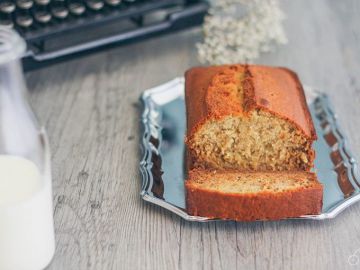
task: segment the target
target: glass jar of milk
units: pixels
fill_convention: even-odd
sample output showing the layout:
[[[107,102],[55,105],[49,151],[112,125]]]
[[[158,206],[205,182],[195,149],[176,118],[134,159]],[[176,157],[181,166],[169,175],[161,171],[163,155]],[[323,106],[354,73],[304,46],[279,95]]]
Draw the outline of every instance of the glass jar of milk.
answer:
[[[0,27],[0,270],[35,270],[44,269],[50,262],[53,256],[55,248],[53,218],[49,147],[45,131],[39,127],[26,99],[27,91],[24,80],[20,60],[21,56],[25,53],[26,45],[23,39],[14,31]]]

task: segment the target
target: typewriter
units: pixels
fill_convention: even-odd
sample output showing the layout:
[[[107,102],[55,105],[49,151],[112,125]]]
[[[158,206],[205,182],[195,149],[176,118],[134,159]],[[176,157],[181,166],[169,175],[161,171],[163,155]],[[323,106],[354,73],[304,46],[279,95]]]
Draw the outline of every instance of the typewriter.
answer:
[[[0,25],[13,28],[26,40],[28,47],[24,60],[24,69],[28,70],[40,67],[80,55],[117,45],[131,42],[201,24],[209,6],[208,2],[203,0],[0,0]]]

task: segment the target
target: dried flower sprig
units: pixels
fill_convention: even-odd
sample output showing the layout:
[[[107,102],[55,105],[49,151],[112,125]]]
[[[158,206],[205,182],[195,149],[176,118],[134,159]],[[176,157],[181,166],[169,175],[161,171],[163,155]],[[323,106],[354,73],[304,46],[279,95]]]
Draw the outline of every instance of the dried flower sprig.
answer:
[[[275,44],[286,44],[287,40],[282,23],[284,19],[284,15],[279,6],[278,0],[215,0],[203,25],[204,37],[203,43],[197,44],[199,60],[203,63],[218,64],[249,62],[259,57],[260,53],[271,51]]]

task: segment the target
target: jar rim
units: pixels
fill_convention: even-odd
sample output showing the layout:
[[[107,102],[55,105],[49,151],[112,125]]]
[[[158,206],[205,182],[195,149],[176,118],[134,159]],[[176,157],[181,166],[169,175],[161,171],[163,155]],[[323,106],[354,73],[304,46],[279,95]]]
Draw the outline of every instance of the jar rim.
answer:
[[[23,38],[15,31],[6,27],[4,27],[0,26],[0,64],[2,64],[18,59],[22,57],[26,50],[26,44]]]

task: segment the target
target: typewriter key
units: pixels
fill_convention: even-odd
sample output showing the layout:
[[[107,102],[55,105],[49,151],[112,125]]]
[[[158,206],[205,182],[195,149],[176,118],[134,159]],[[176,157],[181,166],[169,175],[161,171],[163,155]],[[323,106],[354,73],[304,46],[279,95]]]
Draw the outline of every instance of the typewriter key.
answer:
[[[121,0],[105,0],[106,3],[111,6],[118,6],[121,2]]]
[[[35,3],[39,5],[48,5],[50,2],[50,0],[35,0]]]
[[[0,13],[0,25],[3,26],[11,28],[15,25],[14,24],[10,14],[4,13]]]
[[[65,6],[63,1],[59,0],[51,2],[53,3],[52,6],[51,10],[54,17],[59,19],[63,19],[67,17],[69,13],[69,11]]]
[[[8,13],[8,14],[13,12],[14,11],[16,6],[15,5],[13,2],[9,1],[2,1],[4,2],[0,2],[0,11],[3,13]]]
[[[31,0],[17,0],[16,3],[19,8],[24,9],[29,9],[33,6],[34,2]]]
[[[34,13],[35,20],[41,23],[48,23],[52,18],[52,16],[50,12],[49,12],[45,9],[40,9],[35,12]]]
[[[33,20],[32,16],[28,15],[30,14],[25,13],[23,14],[18,14],[16,17],[16,24],[24,28],[28,28],[29,27],[33,24]]]
[[[83,14],[86,10],[86,7],[79,1],[77,2],[72,2],[68,4],[69,11],[73,14],[79,16]]]
[[[86,2],[88,7],[93,10],[97,11],[102,9],[104,6],[104,2],[103,2],[100,0],[87,0]]]

